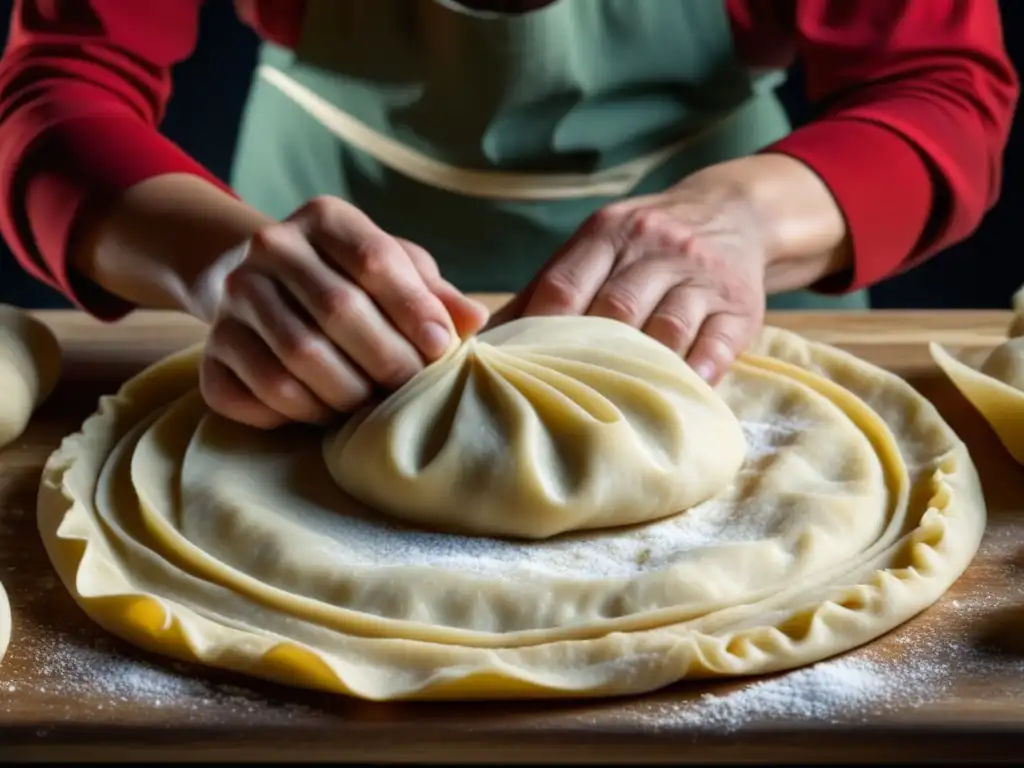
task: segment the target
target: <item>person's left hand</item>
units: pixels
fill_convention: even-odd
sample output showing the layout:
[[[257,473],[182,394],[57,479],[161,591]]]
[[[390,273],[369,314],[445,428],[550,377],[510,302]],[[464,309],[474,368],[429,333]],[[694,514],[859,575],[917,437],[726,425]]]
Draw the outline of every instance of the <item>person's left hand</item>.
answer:
[[[594,315],[612,318],[635,326],[684,356],[699,376],[715,384],[762,328],[765,306],[766,237],[753,207],[738,191],[726,186],[684,182],[667,192],[613,203],[597,211],[547,264],[530,285],[492,318],[491,326],[522,315]]]

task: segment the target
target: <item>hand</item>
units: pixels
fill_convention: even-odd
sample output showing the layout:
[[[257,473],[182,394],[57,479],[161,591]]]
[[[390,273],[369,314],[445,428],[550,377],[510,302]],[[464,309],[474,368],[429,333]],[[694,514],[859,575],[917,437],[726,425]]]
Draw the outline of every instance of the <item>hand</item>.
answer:
[[[594,214],[539,274],[532,284],[494,317],[494,324],[518,315],[594,315],[612,318],[633,325],[685,357],[697,373],[710,382],[716,382],[761,329],[765,310],[766,239],[755,209],[733,185],[685,182],[665,193],[613,203]]]
[[[230,254],[212,271],[217,305],[201,367],[201,390],[210,408],[226,417],[259,428],[272,428],[290,421],[316,423],[326,420],[334,412],[349,412],[363,405],[378,387],[392,391],[445,352],[456,337],[474,333],[485,323],[488,311],[441,278],[433,260],[422,248],[384,233],[356,208],[335,197],[316,198],[284,221],[261,228],[238,253]]]

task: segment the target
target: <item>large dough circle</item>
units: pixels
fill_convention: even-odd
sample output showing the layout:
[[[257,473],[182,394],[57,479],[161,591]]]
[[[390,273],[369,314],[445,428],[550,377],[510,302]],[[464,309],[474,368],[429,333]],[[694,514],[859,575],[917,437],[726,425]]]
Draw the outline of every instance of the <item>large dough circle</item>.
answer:
[[[717,390],[742,426],[748,448],[744,464],[724,491],[687,511],[633,527],[575,533],[533,542],[464,536],[409,528],[359,506],[335,485],[321,455],[321,432],[297,427],[268,434],[231,424],[207,412],[196,391],[199,348],[170,357],[131,380],[54,453],[44,471],[38,503],[39,527],[50,558],[70,593],[92,618],[110,631],[154,652],[274,680],[377,700],[621,695],[652,690],[681,679],[766,673],[808,664],[872,640],[929,606],[959,577],[977,551],[986,520],[979,480],[966,448],[927,401],[901,379],[833,348],[769,327]]]

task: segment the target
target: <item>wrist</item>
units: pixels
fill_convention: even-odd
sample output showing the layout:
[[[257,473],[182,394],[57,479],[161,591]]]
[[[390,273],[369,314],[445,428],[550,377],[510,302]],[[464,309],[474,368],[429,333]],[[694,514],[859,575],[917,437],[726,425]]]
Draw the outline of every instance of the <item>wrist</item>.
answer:
[[[268,218],[204,180],[193,176],[178,174],[153,177],[130,188],[113,207],[91,222],[70,255],[72,265],[81,274],[110,293],[142,308],[179,310],[208,321],[212,319],[229,265],[242,257],[237,252],[253,233],[269,222]]]
[[[815,172],[798,160],[782,154],[765,153],[710,166],[688,178],[701,184],[730,189],[755,219],[764,251],[767,290],[773,292],[802,288],[852,266],[852,251],[848,229],[842,212],[827,186]]]
[[[212,323],[216,316],[218,308],[223,298],[226,279],[244,258],[248,247],[248,239],[219,255],[192,277],[186,289],[181,309],[187,313],[208,324]]]

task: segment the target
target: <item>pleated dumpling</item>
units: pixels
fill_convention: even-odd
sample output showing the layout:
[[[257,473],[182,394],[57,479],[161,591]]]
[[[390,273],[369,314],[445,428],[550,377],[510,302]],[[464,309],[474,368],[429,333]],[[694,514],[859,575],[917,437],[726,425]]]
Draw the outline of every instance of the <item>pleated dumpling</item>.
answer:
[[[540,539],[568,531],[634,524],[659,518],[693,507],[727,488],[743,463],[747,446],[741,427],[725,402],[676,353],[636,329],[612,320],[593,317],[542,317],[515,320],[464,342],[376,407],[354,417],[325,441],[324,456],[332,476],[345,492],[378,511],[427,528],[480,535]]]

